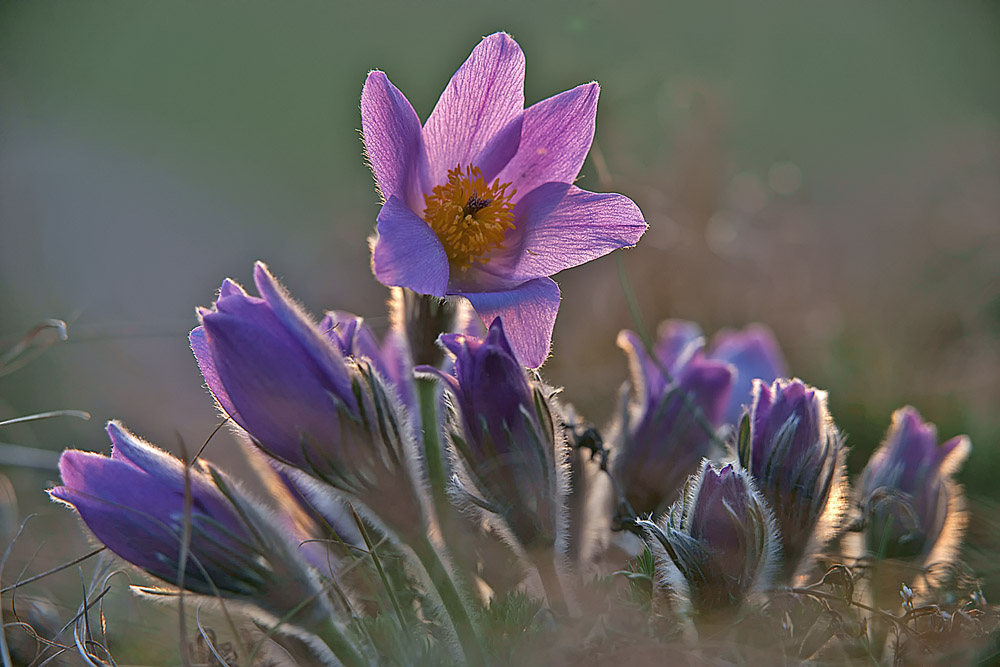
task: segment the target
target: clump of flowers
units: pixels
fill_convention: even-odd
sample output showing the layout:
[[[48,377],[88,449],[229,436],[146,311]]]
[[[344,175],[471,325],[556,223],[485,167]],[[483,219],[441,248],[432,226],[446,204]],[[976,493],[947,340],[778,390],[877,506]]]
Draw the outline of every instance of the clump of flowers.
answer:
[[[719,333],[709,346],[696,323],[668,320],[648,349],[645,335],[623,330],[618,339],[633,371],[607,435],[566,404],[536,369],[547,358],[560,294],[550,275],[637,242],[646,226],[638,207],[623,195],[590,193],[573,185],[593,139],[598,87],[587,83],[524,109],[522,51],[508,34],[485,37],[455,74],[425,124],[381,71],[370,72],[360,102],[365,147],[383,201],[372,246],[372,271],[392,290],[390,327],[379,337],[361,318],[335,309],[316,322],[297,304],[262,262],[253,268],[257,297],[229,279],[190,335],[191,348],[212,397],[265,482],[260,502],[202,456],[184,463],[110,422],[111,457],[75,450],[64,452],[52,498],[75,508],[94,537],[122,559],[163,583],[159,596],[194,601],[200,611],[218,608],[235,641],[256,646],[237,658],[223,657],[198,616],[200,654],[231,664],[559,664],[651,656],[687,664],[827,664],[948,656],[968,657],[997,627],[998,615],[971,577],[930,576],[936,565],[954,563],[964,524],[961,487],[952,478],[971,447],[964,435],[938,445],[936,431],[911,408],[903,408],[863,473],[857,491],[859,550],[834,537],[848,489],[843,444],[822,391],[790,378],[772,333],[761,324]],[[470,302],[480,317],[464,322],[459,296]],[[100,659],[77,634],[77,644],[89,665]],[[624,540],[584,540],[611,527]]]

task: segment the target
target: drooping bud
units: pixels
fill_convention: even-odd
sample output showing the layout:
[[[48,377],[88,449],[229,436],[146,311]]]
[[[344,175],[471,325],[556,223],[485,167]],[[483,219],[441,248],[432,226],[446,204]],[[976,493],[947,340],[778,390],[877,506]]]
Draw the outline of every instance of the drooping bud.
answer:
[[[556,431],[546,391],[534,382],[529,382],[524,369],[516,359],[505,336],[501,320],[496,318],[484,339],[458,334],[443,335],[440,339],[445,348],[455,355],[454,376],[440,373],[429,367],[417,368],[440,376],[454,397],[457,413],[450,438],[466,477],[463,493],[500,520],[519,545],[528,550],[552,547],[560,536],[564,438]]]
[[[878,560],[892,559],[909,562],[918,568],[934,563],[946,562],[954,557],[963,536],[966,522],[962,489],[952,478],[970,452],[972,442],[965,436],[956,436],[939,446],[935,425],[923,421],[917,409],[907,406],[896,411],[883,444],[874,452],[862,474],[858,493],[865,527],[864,540],[866,553]]]
[[[722,422],[731,390],[732,370],[726,363],[705,359],[701,351],[702,342],[693,323],[671,322],[661,329],[660,338],[654,350],[655,358],[648,355],[638,336],[631,331],[622,331],[617,342],[628,354],[632,371],[631,385],[626,390],[620,426],[611,438],[615,449],[612,471],[634,513],[639,516],[658,515],[676,498],[687,476],[694,472],[699,461],[711,453],[715,430]]]
[[[300,310],[260,262],[255,266],[255,282],[263,298],[251,297],[240,287],[227,279],[213,310],[201,310],[202,325],[190,333],[191,345],[207,384],[224,411],[249,435],[255,445],[289,469],[291,476],[306,474],[313,479],[296,480],[312,487],[315,494],[330,493],[331,488],[370,511],[372,519],[404,535],[423,535],[427,527],[412,425],[394,391],[389,389],[368,358],[345,359],[341,345],[347,340],[353,349],[363,349],[362,337],[325,334],[335,323],[317,326]]]
[[[706,459],[697,474],[689,478],[682,497],[672,505],[662,523],[644,520],[638,522],[646,534],[646,542],[656,556],[660,585],[680,589],[672,592],[689,602],[693,611],[701,617],[733,613],[769,584],[777,557],[777,530],[766,501],[760,496],[746,471],[731,464],[718,470]]]
[[[827,411],[827,393],[796,380],[779,379],[769,386],[761,381],[755,381],[751,407],[741,421],[737,447],[740,464],[749,471],[774,513],[781,534],[782,580],[790,581],[804,558],[829,537],[842,516],[846,483],[844,465],[845,451],[840,434]]]
[[[78,450],[66,450],[58,462],[63,485],[49,490],[51,497],[74,507],[93,534],[115,554],[165,581],[206,596],[223,596],[251,603],[278,618],[297,612],[297,620],[319,621],[332,613],[318,580],[296,552],[299,540],[274,522],[274,518],[251,501],[220,472],[200,462],[186,470],[182,462],[133,435],[115,421],[106,427],[113,445],[111,458]],[[181,561],[186,533],[187,553],[183,569]]]

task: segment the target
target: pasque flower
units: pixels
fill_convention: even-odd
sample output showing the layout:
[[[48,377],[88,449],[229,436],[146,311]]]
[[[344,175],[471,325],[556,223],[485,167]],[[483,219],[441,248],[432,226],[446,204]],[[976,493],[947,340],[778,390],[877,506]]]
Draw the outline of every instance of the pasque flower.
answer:
[[[718,469],[705,459],[696,475],[689,478],[682,497],[672,505],[662,524],[640,519],[639,525],[645,530],[649,547],[658,557],[658,569],[662,584],[683,590],[673,591],[689,601],[693,610],[700,615],[723,613],[737,609],[754,593],[768,585],[777,556],[777,532],[768,505],[755,489],[749,475],[741,468],[731,465]]]
[[[303,313],[261,263],[256,264],[253,278],[262,297],[252,297],[233,281],[224,281],[214,309],[200,309],[202,324],[190,333],[191,345],[205,380],[222,409],[250,436],[254,444],[282,465],[299,485],[313,486],[313,493],[329,493],[331,487],[359,501],[391,529],[410,533],[423,531],[422,501],[416,481],[419,477],[412,425],[406,420],[403,406],[375,370],[380,357],[344,357],[345,345],[353,353],[369,346],[358,322],[334,315],[318,326]]]
[[[773,511],[781,533],[782,565],[786,579],[791,578],[811,547],[830,536],[825,533],[835,526],[841,515],[846,483],[844,465],[845,451],[840,435],[827,410],[826,393],[796,380],[778,379],[772,385],[756,380],[752,405],[741,421],[737,448],[740,464],[748,470]]]
[[[864,534],[867,553],[879,559],[905,559],[921,565],[929,561],[945,560],[961,540],[965,522],[961,487],[951,478],[967,457],[971,448],[970,440],[965,436],[957,436],[939,445],[935,425],[924,422],[916,409],[908,406],[896,411],[884,442],[872,456],[862,474],[859,493],[866,528]]]
[[[618,343],[629,357],[632,377],[625,393],[620,424],[612,439],[616,450],[612,464],[612,473],[618,481],[631,508],[638,516],[662,513],[676,497],[686,478],[694,472],[699,461],[711,452],[714,429],[721,425],[731,390],[732,371],[730,366],[722,362],[705,359],[695,337],[691,336],[693,324],[679,323],[662,331],[651,358],[637,334],[626,330],[619,335]]]
[[[197,593],[247,599],[277,615],[284,615],[309,597],[318,596],[319,584],[295,553],[299,539],[278,529],[270,515],[261,511],[228,482],[222,474],[198,463],[185,472],[182,462],[133,435],[115,421],[106,427],[113,446],[111,457],[75,450],[65,450],[58,463],[63,484],[50,490],[51,497],[75,507],[86,525],[111,551],[157,577]],[[188,555],[183,572],[183,582],[178,580],[186,521],[189,521]]]
[[[547,356],[560,297],[559,289],[549,276],[626,246],[634,245],[647,227],[640,211],[630,199],[617,194],[596,194],[573,186],[593,140],[599,85],[585,84],[524,108],[524,55],[514,39],[502,32],[484,38],[452,78],[423,127],[411,104],[380,70],[369,73],[361,98],[362,126],[367,155],[384,202],[378,218],[372,261],[375,275],[382,283],[436,296],[457,295],[466,297],[487,324],[502,315],[513,352],[522,364],[537,368]]]
[[[556,448],[559,443],[547,399],[541,388],[530,383],[505,336],[502,319],[498,318],[491,325],[485,339],[459,334],[444,334],[439,340],[455,356],[454,375],[442,373],[431,367],[417,367],[440,376],[455,398],[457,423],[451,439],[469,477],[461,492],[477,498],[474,503],[500,517],[518,543],[526,548],[551,547],[557,538],[560,517],[561,487]]]

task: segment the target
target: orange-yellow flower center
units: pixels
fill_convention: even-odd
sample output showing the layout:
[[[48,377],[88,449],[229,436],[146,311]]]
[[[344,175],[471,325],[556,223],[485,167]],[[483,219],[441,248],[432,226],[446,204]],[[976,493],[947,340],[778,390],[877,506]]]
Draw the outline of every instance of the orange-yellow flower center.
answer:
[[[438,237],[452,266],[464,271],[474,262],[484,264],[490,260],[487,256],[490,250],[501,247],[506,231],[514,227],[512,205],[510,201],[516,190],[507,191],[510,183],[501,184],[498,178],[489,186],[478,167],[468,166],[464,169],[459,165],[448,172],[448,180],[445,184],[434,187],[430,195],[425,195],[424,219]]]

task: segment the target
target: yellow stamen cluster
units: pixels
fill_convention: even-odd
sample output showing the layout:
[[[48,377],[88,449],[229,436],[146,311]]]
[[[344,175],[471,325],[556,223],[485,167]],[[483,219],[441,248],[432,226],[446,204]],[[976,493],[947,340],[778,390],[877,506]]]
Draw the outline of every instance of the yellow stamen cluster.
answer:
[[[448,183],[434,187],[431,194],[425,196],[424,219],[438,237],[452,266],[464,271],[474,262],[484,264],[490,260],[485,256],[490,250],[501,247],[506,231],[514,228],[512,205],[510,201],[516,190],[507,191],[510,183],[501,184],[498,178],[489,186],[478,167],[467,166],[464,171],[459,165],[448,172]]]

